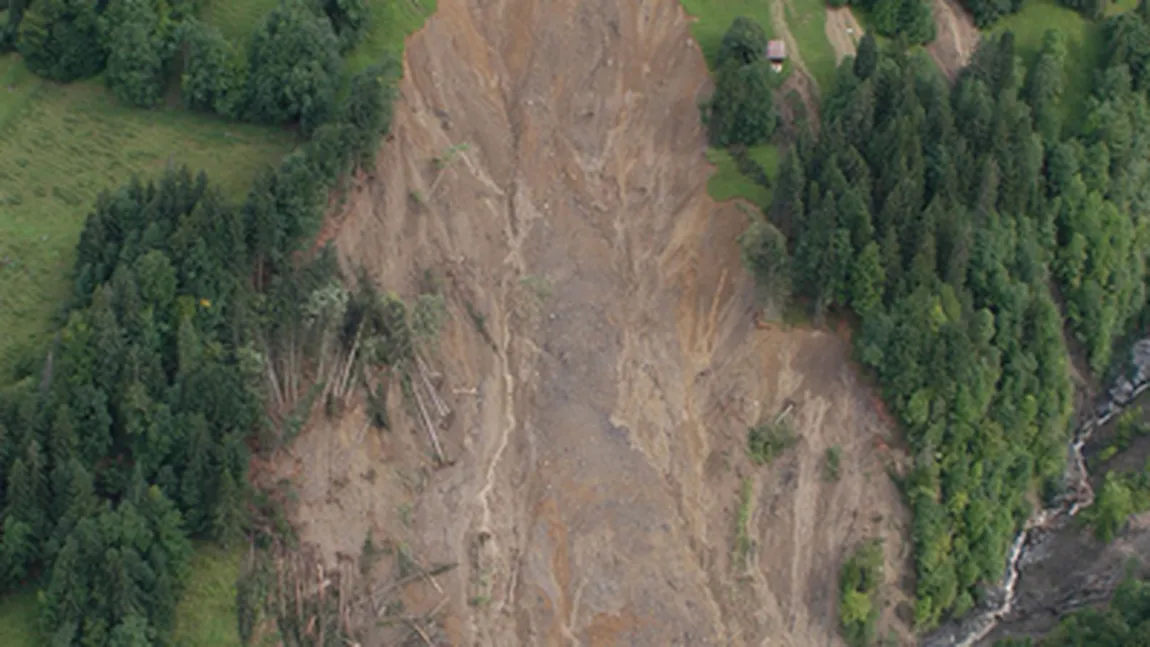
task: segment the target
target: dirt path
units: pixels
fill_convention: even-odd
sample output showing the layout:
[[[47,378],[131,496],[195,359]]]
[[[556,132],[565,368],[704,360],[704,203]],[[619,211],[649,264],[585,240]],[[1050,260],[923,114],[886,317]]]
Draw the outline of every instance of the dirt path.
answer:
[[[859,42],[865,32],[856,19],[848,6],[836,8],[828,6],[826,11],[825,34],[835,52],[836,64],[841,62],[846,56],[854,56]]]
[[[953,80],[958,72],[966,65],[977,46],[980,37],[971,17],[956,0],[934,0],[933,13],[936,24],[936,39],[927,46],[927,50],[948,79]]]
[[[910,519],[883,467],[894,456],[878,438],[887,432],[849,361],[849,343],[830,332],[755,330],[751,284],[738,262],[737,238],[747,220],[735,205],[715,205],[704,192],[709,171],[696,101],[710,87],[706,69],[679,4],[662,0],[458,0],[443,3],[425,30],[411,39],[391,143],[381,151],[374,179],[354,188],[334,240],[346,261],[365,264],[382,285],[409,296],[426,268],[442,275],[451,317],[433,358],[451,414],[440,433],[453,467],[431,470],[426,440],[393,391],[392,433],[368,430],[361,406],[331,424],[318,421],[302,434],[280,471],[296,480],[301,535],[335,562],[340,555],[357,556],[368,531],[426,562],[458,562],[459,569],[406,589],[405,612],[420,613],[447,599],[442,618],[445,644],[464,646],[637,645],[659,646],[837,645],[837,572],[847,551],[866,537],[885,536],[891,595],[883,623],[908,636],[893,611],[907,600],[898,587],[909,565],[899,538]],[[769,467],[755,467],[745,458],[747,427],[774,415],[790,399],[798,404],[792,416],[799,443]],[[745,555],[733,550],[744,478],[754,493],[744,533],[756,542]],[[439,183],[432,159],[451,145],[470,144]],[[824,477],[824,455],[841,447],[841,477],[835,482]],[[396,644],[383,628],[363,644]]]
[[[803,60],[797,43],[789,29],[786,13],[786,0],[779,0],[771,3],[771,21],[777,37],[783,40],[786,46],[787,57],[794,69],[781,88],[781,94],[784,98],[792,91],[796,91],[803,102],[810,123],[816,127],[818,123],[818,111],[820,91],[817,84],[808,70]]]

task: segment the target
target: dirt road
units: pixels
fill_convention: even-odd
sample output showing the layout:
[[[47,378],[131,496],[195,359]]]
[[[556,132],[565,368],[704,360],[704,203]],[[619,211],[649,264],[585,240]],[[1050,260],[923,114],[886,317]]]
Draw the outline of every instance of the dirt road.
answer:
[[[876,439],[886,431],[848,360],[850,344],[831,332],[755,330],[751,283],[739,265],[736,239],[747,218],[734,204],[715,205],[704,192],[709,171],[696,102],[708,89],[707,71],[678,4],[664,0],[445,0],[425,30],[411,39],[392,140],[381,152],[375,174],[353,190],[334,238],[346,262],[364,264],[381,284],[409,297],[426,268],[443,276],[451,319],[439,338],[433,362],[452,412],[440,435],[455,465],[431,470],[426,438],[394,395],[393,432],[370,431],[359,408],[334,423],[312,423],[279,468],[297,481],[300,534],[329,558],[358,555],[368,532],[423,562],[457,562],[460,568],[404,589],[406,611],[417,614],[445,600],[441,644],[477,646],[622,645],[837,645],[837,573],[847,551],[865,537],[886,536],[890,595],[883,623],[907,637],[893,610],[905,600],[898,587],[909,565],[898,538],[909,519],[882,463],[895,455]],[[773,415],[790,399],[799,443],[769,467],[754,467],[745,456],[747,427]],[[743,479],[752,485],[746,535],[756,542],[746,556],[734,549]],[[440,180],[431,159],[464,142],[469,145]],[[825,478],[824,455],[833,446],[842,450],[840,479]],[[373,628],[368,644],[395,644],[382,628]]]
[[[948,79],[953,80],[958,72],[966,65],[977,46],[980,37],[971,17],[957,0],[934,0],[933,13],[936,25],[936,39],[927,45],[927,50]]]
[[[789,65],[794,67],[780,89],[779,96],[786,98],[792,90],[797,93],[804,105],[804,110],[812,126],[817,128],[818,122],[820,89],[806,66],[797,43],[789,29],[786,13],[786,0],[771,2],[771,21],[778,38],[785,42]],[[790,118],[784,109],[784,118]]]

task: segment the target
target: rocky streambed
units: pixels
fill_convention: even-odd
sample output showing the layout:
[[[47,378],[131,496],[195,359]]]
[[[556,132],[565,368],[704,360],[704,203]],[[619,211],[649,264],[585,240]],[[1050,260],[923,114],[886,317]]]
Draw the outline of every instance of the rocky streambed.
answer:
[[[1078,428],[1069,443],[1064,493],[1052,506],[1038,511],[1030,517],[1015,540],[1009,553],[1005,575],[985,605],[961,620],[944,626],[924,638],[923,647],[970,647],[989,637],[1004,620],[1016,621],[1029,610],[1020,608],[1021,581],[1029,575],[1028,570],[1051,558],[1051,542],[1071,518],[1093,503],[1094,495],[1082,449],[1095,432],[1117,415],[1150,385],[1150,337],[1135,344],[1131,351],[1129,370],[1112,385],[1090,415]],[[1055,618],[1062,613],[1105,598],[1113,588],[1117,579],[1093,577],[1076,584],[1075,589],[1046,600],[1042,610]]]

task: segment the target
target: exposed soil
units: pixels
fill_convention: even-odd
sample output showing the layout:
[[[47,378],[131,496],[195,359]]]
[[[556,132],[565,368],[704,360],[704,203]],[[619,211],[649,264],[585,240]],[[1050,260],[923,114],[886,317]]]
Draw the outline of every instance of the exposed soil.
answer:
[[[368,532],[426,563],[459,563],[458,569],[406,587],[406,610],[421,613],[445,599],[441,642],[457,646],[566,645],[837,645],[837,573],[848,551],[865,538],[886,537],[888,588],[882,623],[909,644],[911,635],[893,611],[907,599],[900,587],[911,565],[901,537],[910,519],[884,466],[899,459],[869,392],[849,363],[849,342],[831,332],[756,328],[752,284],[740,266],[736,239],[747,219],[737,204],[714,204],[705,193],[708,165],[696,101],[708,90],[707,70],[679,4],[665,0],[461,0],[442,3],[426,29],[411,39],[391,140],[381,152],[374,176],[358,183],[330,230],[346,263],[364,265],[380,284],[410,298],[426,268],[442,276],[451,317],[432,355],[441,393],[452,410],[438,432],[453,465],[433,469],[429,442],[393,389],[392,432],[370,429],[359,406],[332,423],[316,419],[279,463],[279,475],[296,481],[300,533],[333,563],[359,553]],[[754,467],[745,456],[747,428],[779,412],[789,400],[799,443],[767,467]],[[734,549],[743,478],[754,486],[747,534],[755,543],[747,560]],[[469,144],[440,177],[431,160],[452,145]],[[824,451],[842,448],[839,480],[824,478]],[[383,629],[372,628],[367,645],[396,644]]]
[[[927,46],[928,52],[949,80],[953,80],[957,74],[969,61],[977,46],[980,36],[970,14],[955,0],[934,0],[933,13],[936,25],[936,39]]]
[[[848,6],[835,8],[828,5],[826,11],[825,34],[835,52],[836,64],[841,62],[846,56],[854,56],[859,42],[864,34],[864,30],[856,19]]]

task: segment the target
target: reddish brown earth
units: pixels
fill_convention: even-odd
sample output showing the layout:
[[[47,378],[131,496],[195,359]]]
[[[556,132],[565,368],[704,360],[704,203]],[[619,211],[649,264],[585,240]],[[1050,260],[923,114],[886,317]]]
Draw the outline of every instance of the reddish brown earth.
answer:
[[[897,457],[869,393],[848,361],[850,344],[833,333],[803,328],[756,329],[752,284],[740,265],[736,239],[747,219],[736,204],[715,204],[706,194],[705,141],[696,105],[708,90],[707,71],[678,4],[669,0],[444,0],[426,28],[410,40],[391,142],[382,149],[374,175],[355,186],[331,233],[346,264],[362,264],[381,285],[412,298],[425,268],[443,277],[450,316],[431,358],[451,412],[438,431],[452,466],[434,469],[429,442],[394,391],[391,433],[370,429],[359,406],[333,422],[316,419],[279,463],[280,474],[295,478],[301,535],[335,565],[338,555],[357,556],[368,532],[426,563],[459,563],[459,568],[404,588],[406,610],[417,614],[443,603],[438,640],[449,645],[722,645],[837,645],[838,569],[849,550],[867,537],[886,537],[888,585],[883,624],[906,640],[909,634],[894,615],[909,562],[900,538],[910,518],[883,466]],[[775,415],[790,400],[798,444],[769,466],[756,468],[745,456],[747,427]],[[753,487],[746,535],[754,541],[748,560],[734,550],[743,479]],[[825,451],[836,446],[842,450],[841,477],[833,482],[823,475]],[[461,143],[468,146],[440,176],[432,158]],[[372,627],[365,644],[397,644],[393,634]]]

